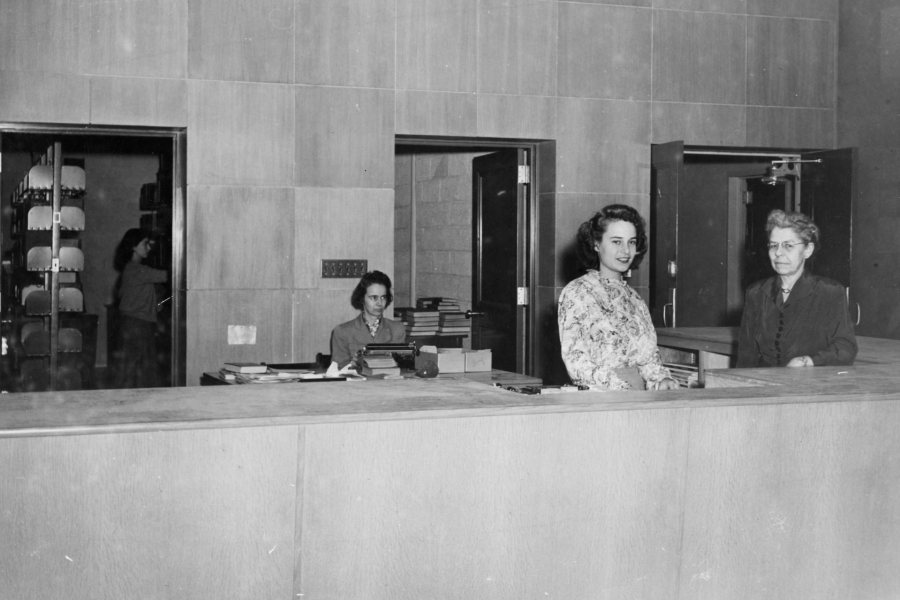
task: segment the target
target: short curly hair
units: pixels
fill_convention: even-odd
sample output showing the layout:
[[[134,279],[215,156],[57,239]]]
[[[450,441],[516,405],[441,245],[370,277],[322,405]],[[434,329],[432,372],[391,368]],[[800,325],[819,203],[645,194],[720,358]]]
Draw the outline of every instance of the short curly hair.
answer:
[[[807,215],[797,212],[786,212],[782,210],[776,209],[769,213],[766,224],[766,232],[769,236],[774,228],[789,228],[795,231],[802,241],[807,244],[811,243],[814,244],[815,250],[819,248],[820,231],[816,224]]]
[[[612,204],[601,209],[590,219],[580,225],[577,236],[577,245],[576,249],[578,258],[585,269],[599,269],[599,258],[595,249],[595,244],[601,240],[610,223],[616,221],[624,221],[634,225],[637,239],[636,252],[630,267],[637,269],[648,249],[645,221],[634,207],[621,204]]]
[[[391,304],[393,300],[391,279],[384,273],[378,270],[374,270],[363,275],[358,283],[351,296],[351,304],[355,309],[364,310],[364,299],[367,289],[374,284],[380,284],[384,286],[386,290],[386,301],[385,308]]]

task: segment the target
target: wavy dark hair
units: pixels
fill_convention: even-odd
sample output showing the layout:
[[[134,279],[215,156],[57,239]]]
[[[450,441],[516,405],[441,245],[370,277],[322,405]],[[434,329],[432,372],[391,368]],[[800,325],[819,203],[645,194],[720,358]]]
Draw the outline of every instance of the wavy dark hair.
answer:
[[[612,204],[603,208],[590,219],[581,224],[578,230],[576,251],[579,260],[585,269],[599,269],[599,258],[595,249],[595,244],[601,240],[610,223],[616,221],[623,221],[633,224],[636,230],[637,243],[635,255],[630,266],[633,269],[638,267],[647,251],[648,246],[645,221],[635,209],[627,205],[619,204]]]
[[[386,308],[391,304],[393,300],[391,279],[383,272],[376,270],[364,274],[358,283],[351,296],[351,304],[355,309],[364,310],[364,298],[368,287],[374,284],[380,284],[384,286],[386,290]]]
[[[135,247],[145,238],[150,238],[150,234],[145,230],[138,228],[133,228],[126,231],[121,240],[116,248],[114,256],[114,269],[121,272],[127,264],[131,261]]]

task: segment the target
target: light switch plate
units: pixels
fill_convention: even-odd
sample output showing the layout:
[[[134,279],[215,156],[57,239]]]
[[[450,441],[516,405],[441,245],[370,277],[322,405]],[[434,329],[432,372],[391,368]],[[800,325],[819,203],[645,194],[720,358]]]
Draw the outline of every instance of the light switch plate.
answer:
[[[368,271],[367,260],[363,259],[322,259],[322,278],[359,278]]]

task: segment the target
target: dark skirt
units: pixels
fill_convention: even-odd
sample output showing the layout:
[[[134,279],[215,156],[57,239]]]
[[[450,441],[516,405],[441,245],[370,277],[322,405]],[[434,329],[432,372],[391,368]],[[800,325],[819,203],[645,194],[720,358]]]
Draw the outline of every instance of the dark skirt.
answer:
[[[120,314],[119,319],[119,346],[122,356],[119,366],[116,379],[116,387],[122,388],[153,387],[157,386],[157,374],[156,323]]]

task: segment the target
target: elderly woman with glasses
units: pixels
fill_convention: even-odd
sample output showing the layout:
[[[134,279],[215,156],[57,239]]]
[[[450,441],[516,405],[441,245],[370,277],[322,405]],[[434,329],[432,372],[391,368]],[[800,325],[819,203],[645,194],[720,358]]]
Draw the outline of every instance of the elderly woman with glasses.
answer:
[[[805,214],[773,210],[768,217],[766,227],[769,236],[768,249],[770,261],[776,275],[753,284],[747,289],[739,336],[737,367],[757,367],[780,366],[795,367],[852,364],[857,352],[857,345],[849,313],[845,288],[838,282],[812,274],[805,269],[805,264],[819,245],[819,229]]]
[[[331,359],[340,369],[351,363],[359,350],[372,343],[404,343],[406,339],[406,329],[404,323],[384,318],[384,312],[393,300],[391,279],[384,273],[376,270],[364,274],[351,294],[351,305],[361,313],[355,318],[333,328],[331,339]]]

